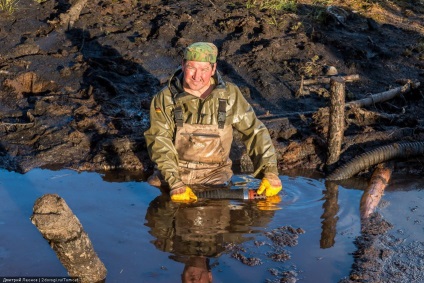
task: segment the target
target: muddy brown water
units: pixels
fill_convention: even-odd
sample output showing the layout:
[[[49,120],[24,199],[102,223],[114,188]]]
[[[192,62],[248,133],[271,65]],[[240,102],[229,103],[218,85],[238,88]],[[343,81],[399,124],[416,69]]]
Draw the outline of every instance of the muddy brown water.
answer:
[[[67,273],[48,244],[30,220],[33,205],[36,199],[46,193],[56,193],[64,199],[79,219],[108,271],[106,282],[181,282],[180,277],[188,257],[203,255],[210,259],[214,282],[278,282],[284,278],[293,280],[285,282],[337,282],[343,278],[348,277],[354,260],[352,254],[356,249],[354,241],[360,233],[359,203],[363,191],[354,187],[340,186],[334,192],[327,189],[323,179],[307,177],[280,175],[284,185],[280,203],[265,203],[258,201],[217,200],[201,201],[193,205],[179,205],[171,203],[155,188],[142,181],[131,179],[123,180],[117,176],[66,170],[58,171],[35,169],[25,174],[0,170],[0,276],[66,277]],[[422,180],[400,179],[394,181],[388,188],[378,209],[386,219],[394,225],[393,232],[407,241],[424,241],[422,200],[424,196]],[[245,175],[236,175],[233,180],[240,186],[256,187],[259,183]],[[287,233],[298,230],[302,233]],[[283,241],[274,241],[279,236]],[[283,230],[286,234],[277,234]]]

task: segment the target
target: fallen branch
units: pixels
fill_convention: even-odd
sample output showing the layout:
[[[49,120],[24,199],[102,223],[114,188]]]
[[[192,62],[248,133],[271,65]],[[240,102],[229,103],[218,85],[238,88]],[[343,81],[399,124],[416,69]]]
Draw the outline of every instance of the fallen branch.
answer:
[[[302,80],[304,87],[305,85],[322,84],[326,84],[330,83],[331,77],[319,77],[315,79]],[[353,74],[355,75],[339,76],[346,82],[351,82],[359,80],[360,78],[358,74]]]
[[[417,82],[413,83],[410,81],[405,84],[405,85],[383,92],[375,94],[373,94],[366,98],[346,103],[346,106],[351,107],[362,107],[392,99],[398,95],[403,94],[408,92],[413,88],[417,88],[420,86],[420,82]]]

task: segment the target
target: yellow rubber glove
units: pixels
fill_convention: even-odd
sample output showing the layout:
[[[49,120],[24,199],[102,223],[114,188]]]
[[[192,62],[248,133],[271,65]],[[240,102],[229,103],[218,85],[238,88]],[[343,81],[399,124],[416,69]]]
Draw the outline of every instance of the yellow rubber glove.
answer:
[[[193,202],[197,201],[197,197],[193,192],[190,187],[186,186],[184,186],[179,188],[171,190],[170,194],[171,196],[171,200],[175,202]]]
[[[257,193],[260,194],[266,193],[264,195],[268,197],[277,195],[282,188],[282,184],[281,181],[277,175],[273,173],[265,173],[265,175],[262,180],[258,189]]]

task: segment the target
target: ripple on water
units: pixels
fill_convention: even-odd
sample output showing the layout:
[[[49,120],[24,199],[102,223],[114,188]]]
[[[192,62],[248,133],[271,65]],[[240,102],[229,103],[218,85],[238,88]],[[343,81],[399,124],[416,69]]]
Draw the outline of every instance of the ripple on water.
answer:
[[[297,177],[279,176],[283,184],[283,189],[279,194],[281,200],[270,204],[268,203],[270,210],[276,210],[281,209],[293,211],[297,211],[305,215],[314,215],[322,213],[322,205],[325,198],[324,192],[325,188],[323,181],[315,179],[303,177]],[[238,175],[233,177],[234,187],[232,188],[241,188],[246,187],[254,189],[258,188],[261,181],[250,176],[246,175]]]
[[[283,185],[284,189],[283,196],[283,206],[288,206],[294,209],[307,209],[313,207],[319,206],[322,204],[323,194],[323,190],[324,186],[323,183],[317,180],[302,177],[292,178],[283,178]]]

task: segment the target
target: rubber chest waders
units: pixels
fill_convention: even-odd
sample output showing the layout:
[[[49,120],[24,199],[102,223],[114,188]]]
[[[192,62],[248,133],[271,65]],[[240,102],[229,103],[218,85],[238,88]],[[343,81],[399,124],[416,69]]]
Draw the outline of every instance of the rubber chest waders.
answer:
[[[179,163],[180,175],[183,182],[188,185],[220,185],[228,183],[232,176],[231,163],[229,156],[233,137],[231,125],[225,125],[226,113],[226,99],[219,99],[217,115],[218,125],[188,124],[183,122],[183,107],[177,103],[174,114],[177,127],[175,141],[175,145],[179,158]]]

